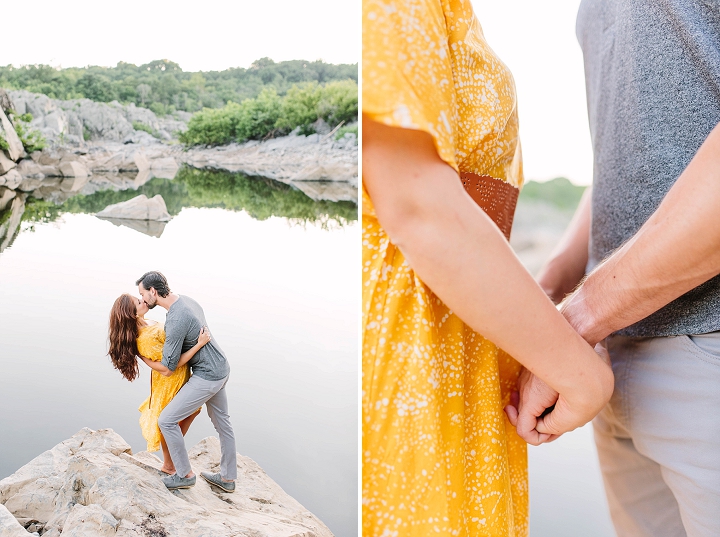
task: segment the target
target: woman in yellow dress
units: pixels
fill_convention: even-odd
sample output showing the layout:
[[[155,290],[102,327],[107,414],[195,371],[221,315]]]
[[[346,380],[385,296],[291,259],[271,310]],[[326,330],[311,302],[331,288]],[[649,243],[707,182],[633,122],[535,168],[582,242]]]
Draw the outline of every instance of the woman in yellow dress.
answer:
[[[447,536],[526,536],[528,532],[527,440],[536,445],[588,422],[611,396],[613,379],[609,365],[568,324],[517,259],[508,243],[514,207],[523,179],[514,84],[511,74],[489,47],[468,0],[363,0],[363,91],[362,305],[363,317],[362,368],[362,524],[364,537]]]
[[[128,294],[122,294],[115,302],[111,310],[109,332],[110,347],[109,354],[114,367],[129,381],[133,381],[139,375],[138,357],[146,363],[150,361],[158,362],[162,360],[162,352],[165,339],[165,333],[161,324],[144,318],[149,308],[142,299]],[[171,475],[175,473],[174,465],[158,425],[158,419],[161,412],[190,378],[190,371],[187,363],[210,339],[209,333],[204,327],[200,333],[197,344],[181,355],[177,368],[167,376],[152,369],[150,396],[138,407],[141,414],[139,421],[143,436],[147,442],[147,451],[154,452],[162,449],[163,457],[162,471]],[[183,435],[185,435],[191,424],[200,411],[199,410],[179,423]]]

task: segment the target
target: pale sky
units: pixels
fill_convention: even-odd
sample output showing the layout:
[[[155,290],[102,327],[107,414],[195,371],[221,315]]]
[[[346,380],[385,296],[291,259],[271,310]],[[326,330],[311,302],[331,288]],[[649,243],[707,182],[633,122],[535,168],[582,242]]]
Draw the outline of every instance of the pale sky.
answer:
[[[113,66],[119,61],[141,64],[158,59],[169,59],[178,63],[186,71],[222,70],[231,67],[247,67],[258,58],[269,57],[276,61],[303,59],[311,61],[321,59],[330,63],[357,63],[360,56],[359,0],[273,0],[251,1],[203,0],[199,2],[156,0],[99,1],[95,0],[36,0],[24,23],[4,24],[0,65],[45,64],[64,67],[94,65]]]
[[[230,67],[248,67],[252,61],[266,56],[278,61],[294,59],[323,60],[333,63],[356,63],[360,57],[360,0],[276,0],[229,2],[225,0],[206,0],[201,3],[128,0],[122,3],[81,0],[54,1],[39,0],[33,4],[32,38],[28,38],[26,24],[5,25],[4,41],[23,45],[4,47],[0,55],[0,65],[45,63],[56,66],[115,65],[119,60],[139,64],[164,58],[178,62],[185,71],[220,70]],[[580,0],[473,0],[473,5],[490,44],[513,72],[518,90],[521,131],[527,179],[545,180],[564,175],[577,184],[590,184],[592,171],[591,151],[586,112],[582,56],[575,35],[575,19]]]
[[[575,35],[575,21],[580,0],[505,0],[499,1],[473,0],[473,6],[484,30],[487,41],[513,73],[516,82],[526,179],[547,180],[563,175],[576,184],[589,184],[592,180],[592,154],[587,119],[582,54]]]

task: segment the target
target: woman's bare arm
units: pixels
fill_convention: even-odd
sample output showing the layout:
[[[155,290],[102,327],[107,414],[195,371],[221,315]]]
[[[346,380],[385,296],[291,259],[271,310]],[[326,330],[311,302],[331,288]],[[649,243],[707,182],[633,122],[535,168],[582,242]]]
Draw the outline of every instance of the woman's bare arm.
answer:
[[[211,340],[208,328],[206,327],[202,327],[198,337],[198,341],[192,348],[185,352],[181,354],[180,358],[178,362],[177,367],[179,367],[185,364],[206,344]]]
[[[545,381],[560,394],[555,410],[539,421],[518,423],[518,432],[531,443],[540,443],[551,434],[560,434],[582,425],[594,417],[610,398],[613,382],[611,370],[563,318],[539,286],[521,264],[498,228],[464,191],[457,173],[438,156],[430,136],[425,132],[389,127],[363,117],[363,182],[372,199],[380,223],[416,273],[463,321],[515,357],[529,370]]]
[[[141,355],[139,356],[147,366],[165,376],[169,376],[173,372],[159,361],[158,362],[151,360]]]
[[[208,329],[204,326],[200,332],[197,343],[189,350],[181,354],[181,355],[176,368],[186,364],[199,350],[201,348],[211,340]],[[169,376],[174,372],[159,362],[153,361],[143,356],[140,356],[147,366],[165,376]]]

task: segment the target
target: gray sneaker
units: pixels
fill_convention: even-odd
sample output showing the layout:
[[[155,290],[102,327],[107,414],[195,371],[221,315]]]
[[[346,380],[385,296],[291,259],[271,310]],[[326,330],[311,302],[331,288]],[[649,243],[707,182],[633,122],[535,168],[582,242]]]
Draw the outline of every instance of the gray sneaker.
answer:
[[[162,479],[162,480],[165,485],[169,490],[186,489],[190,488],[196,484],[196,476],[190,477],[192,478],[181,477],[176,474],[170,476]]]
[[[226,482],[221,479],[220,473],[212,474],[208,472],[201,472],[201,477],[211,484],[225,491],[226,492],[230,493],[235,491],[235,482]]]

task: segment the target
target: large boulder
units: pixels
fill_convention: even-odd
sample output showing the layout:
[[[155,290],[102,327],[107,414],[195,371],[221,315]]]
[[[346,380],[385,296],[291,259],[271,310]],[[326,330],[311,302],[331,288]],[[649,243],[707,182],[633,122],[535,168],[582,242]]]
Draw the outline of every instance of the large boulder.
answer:
[[[165,157],[163,158],[158,158],[151,161],[150,166],[153,176],[166,179],[173,179],[179,170],[179,166],[174,157]]]
[[[9,158],[14,161],[16,161],[23,157],[25,154],[24,148],[21,141],[16,132],[13,125],[4,112],[0,109],[0,133],[3,137],[9,146],[7,150]]]
[[[36,528],[46,537],[72,536],[81,537],[112,535],[127,537],[159,536],[176,537],[228,537],[240,535],[259,537],[332,537],[330,530],[316,517],[281,489],[254,461],[238,454],[238,476],[236,492],[229,494],[213,487],[200,478],[192,489],[169,492],[161,482],[160,460],[150,453],[142,452],[134,455],[122,439],[110,429],[96,431],[83,429],[71,438],[39,456],[11,476],[0,481],[0,501],[14,517],[15,522],[0,510],[0,537],[7,531],[16,531],[18,525]],[[188,452],[194,473],[218,470],[220,459],[219,439],[210,436]]]
[[[4,186],[8,188],[13,189],[17,188],[21,183],[23,179],[21,174],[16,169],[12,169],[5,174],[0,176],[0,186]]]
[[[9,171],[17,166],[16,162],[10,159],[6,156],[4,151],[0,151],[0,175],[3,175]]]
[[[80,504],[75,504],[71,510],[63,526],[62,534],[66,536],[79,537],[111,537],[115,536],[119,522],[106,510],[96,504],[91,504],[87,506]]]
[[[4,505],[0,504],[0,537],[27,537],[30,535],[28,532],[8,510]]]
[[[161,221],[169,221],[171,218],[168,212],[164,199],[159,194],[150,199],[146,196],[142,194],[127,201],[111,205],[95,215],[99,217],[118,219],[146,220]]]
[[[60,163],[59,168],[61,172],[63,177],[87,177],[89,173],[86,167],[81,163],[77,161],[66,161]]]
[[[0,187],[0,211],[4,211],[15,197],[17,193],[13,190],[5,187]]]

